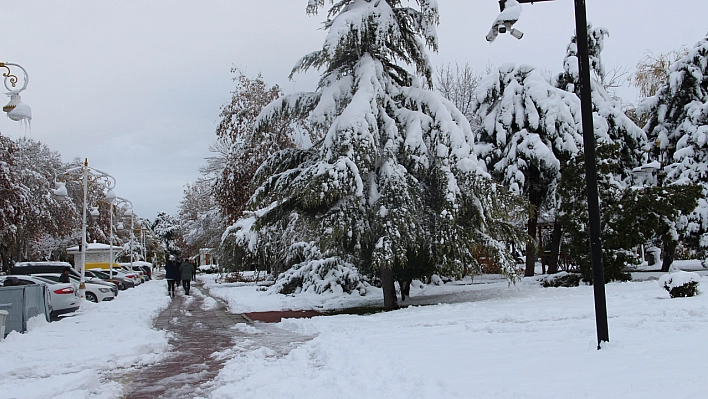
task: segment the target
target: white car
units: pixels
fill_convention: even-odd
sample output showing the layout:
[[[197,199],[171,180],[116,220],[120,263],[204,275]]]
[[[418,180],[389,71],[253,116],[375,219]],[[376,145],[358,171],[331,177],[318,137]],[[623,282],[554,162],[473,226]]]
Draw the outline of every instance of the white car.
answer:
[[[43,284],[47,286],[49,294],[50,315],[51,319],[56,320],[61,315],[79,310],[80,300],[79,293],[71,283],[61,283],[39,277],[24,275],[13,275],[11,276],[0,276],[0,286],[8,278],[13,277],[18,279],[22,285],[26,285]]]
[[[129,266],[122,266],[122,270],[126,273],[131,273],[136,275],[137,276],[140,283],[144,283],[146,280],[143,271],[131,270]]]
[[[137,273],[130,272],[126,270],[122,269],[114,268],[113,271],[114,275],[118,276],[119,277],[125,278],[133,282],[135,286],[136,286],[142,283]],[[104,270],[104,272],[108,273],[108,270]]]
[[[85,283],[85,295],[86,299],[93,302],[109,301],[114,299],[118,290],[113,284],[95,281],[94,279],[90,280],[86,278]],[[35,274],[31,276],[41,277],[58,282],[61,274],[57,273],[43,273],[41,274]],[[70,275],[70,280],[76,291],[80,290],[79,289],[80,280],[74,276]]]

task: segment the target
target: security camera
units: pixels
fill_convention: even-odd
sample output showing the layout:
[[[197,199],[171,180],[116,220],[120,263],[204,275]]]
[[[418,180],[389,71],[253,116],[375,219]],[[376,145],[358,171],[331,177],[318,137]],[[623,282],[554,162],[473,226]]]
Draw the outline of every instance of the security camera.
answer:
[[[485,39],[489,42],[493,42],[496,38],[498,35],[498,30],[493,27],[488,33],[485,37]]]
[[[519,20],[521,12],[521,5],[518,0],[505,0],[500,2],[500,7],[501,11],[496,18],[490,30],[486,36],[486,40],[490,42],[494,41],[499,34],[503,34],[508,32],[517,39],[521,39],[523,37],[523,33],[511,27]]]

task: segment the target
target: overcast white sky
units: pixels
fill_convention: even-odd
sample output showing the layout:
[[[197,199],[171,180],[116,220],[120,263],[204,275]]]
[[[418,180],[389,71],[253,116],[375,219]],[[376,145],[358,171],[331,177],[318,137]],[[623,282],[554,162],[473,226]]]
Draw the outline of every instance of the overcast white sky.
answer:
[[[31,82],[21,98],[33,108],[32,134],[25,132],[20,125],[0,114],[0,133],[15,138],[27,135],[60,152],[66,162],[76,157],[88,158],[90,165],[117,177],[116,193],[133,201],[138,215],[153,219],[159,210],[175,214],[186,183],[194,181],[214,139],[220,106],[230,99],[232,65],[242,68],[253,78],[260,72],[269,84],[279,84],[286,92],[314,90],[318,76],[312,72],[288,82],[289,71],[301,56],[320,48],[325,33],[319,29],[326,14],[308,17],[305,13],[306,0],[125,0],[119,1],[97,0],[0,0],[0,61],[18,63],[29,71]],[[516,27],[526,33],[521,41],[504,34],[491,45],[483,39],[498,11],[498,0],[440,0],[439,53],[433,56],[434,64],[469,62],[472,67],[483,72],[487,64],[524,63],[557,73],[561,68],[566,45],[574,29],[573,0],[560,0],[524,5],[522,16]],[[633,0],[587,0],[589,22],[610,30],[603,56],[606,66],[634,66],[648,48],[658,54],[699,41],[708,31],[708,2],[693,0]],[[628,89],[622,93],[632,102],[634,94]]]

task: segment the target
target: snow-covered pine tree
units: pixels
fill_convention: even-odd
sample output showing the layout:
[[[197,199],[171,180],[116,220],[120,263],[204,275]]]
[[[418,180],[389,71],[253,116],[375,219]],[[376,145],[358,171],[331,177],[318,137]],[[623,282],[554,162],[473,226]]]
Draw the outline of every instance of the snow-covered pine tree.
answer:
[[[651,141],[656,143],[660,153],[666,154],[666,184],[698,183],[703,186],[703,195],[694,211],[676,226],[683,234],[687,242],[692,242],[695,248],[704,254],[708,245],[708,35],[693,46],[687,55],[672,66],[667,84],[661,87],[655,96],[649,98],[640,106],[640,110],[649,113],[650,119],[645,129]],[[669,264],[665,261],[662,269],[668,269]]]
[[[312,125],[328,133],[309,150],[289,149],[271,156],[258,171],[255,179],[260,185],[248,205],[249,212],[228,230],[222,248],[240,262],[273,265],[285,271],[276,287],[282,292],[309,290],[318,292],[362,289],[357,272],[378,273],[383,290],[385,309],[397,308],[394,280],[440,273],[459,276],[479,271],[474,252],[481,247],[501,265],[503,271],[514,278],[515,263],[504,242],[519,242],[523,234],[508,223],[511,213],[521,212],[518,197],[509,194],[485,177],[473,151],[473,136],[465,116],[439,94],[423,88],[419,75],[432,87],[432,70],[425,48],[437,49],[438,6],[434,0],[417,0],[418,8],[405,7],[400,0],[334,0],[324,27],[329,31],[322,49],[303,57],[292,73],[318,67],[324,71],[316,92],[288,95],[266,107],[256,127],[263,132],[283,118],[294,115],[307,117]],[[324,0],[310,0],[307,11],[314,14],[325,4]],[[419,76],[410,73],[406,66],[413,66]]]
[[[647,140],[644,131],[639,127],[624,113],[621,103],[615,99],[604,89],[605,69],[601,56],[604,45],[605,36],[609,36],[608,30],[604,28],[594,28],[589,23],[588,28],[588,50],[592,74],[591,79],[591,87],[593,111],[593,121],[595,132],[595,137],[597,145],[608,144],[615,144],[619,146],[620,161],[618,165],[620,174],[613,177],[624,181],[625,186],[631,178],[633,168],[641,164]],[[564,71],[557,77],[556,86],[564,90],[576,93],[580,98],[580,80],[578,67],[577,44],[577,37],[573,34],[570,44],[567,46],[563,64]]]
[[[588,26],[588,49],[592,73],[591,86],[599,190],[600,194],[605,276],[607,280],[624,280],[629,277],[621,271],[627,264],[634,261],[629,250],[640,243],[639,229],[635,229],[635,235],[628,235],[621,224],[627,222],[626,215],[623,209],[636,208],[636,201],[632,204],[626,203],[642,196],[642,192],[632,192],[632,170],[641,164],[647,139],[644,131],[625,115],[621,103],[613,98],[604,88],[605,70],[601,56],[605,38],[610,33],[605,29]],[[591,279],[590,266],[588,228],[584,160],[583,156],[573,157],[568,165],[558,192],[558,208],[552,248],[558,248],[563,237],[565,251],[582,270],[586,279]],[[573,92],[580,96],[580,82],[577,53],[577,38],[574,34],[566,50],[563,72],[556,77],[556,86],[569,92]],[[654,214],[652,209],[644,209],[648,213]],[[552,264],[548,271],[554,272]],[[552,251],[552,258],[558,255]],[[650,226],[646,223],[642,228]],[[641,201],[643,205],[649,202]]]
[[[535,209],[527,219],[527,232],[530,237],[535,237],[539,211],[553,198],[562,168],[581,148],[582,138],[579,133],[580,115],[580,102],[577,96],[554,87],[542,73],[531,66],[504,64],[493,71],[480,82],[473,108],[481,121],[481,126],[476,132],[478,143],[475,149],[479,158],[483,160],[489,173],[498,181],[516,193],[526,198]],[[533,276],[536,257],[535,245],[530,241],[526,244],[526,276]]]

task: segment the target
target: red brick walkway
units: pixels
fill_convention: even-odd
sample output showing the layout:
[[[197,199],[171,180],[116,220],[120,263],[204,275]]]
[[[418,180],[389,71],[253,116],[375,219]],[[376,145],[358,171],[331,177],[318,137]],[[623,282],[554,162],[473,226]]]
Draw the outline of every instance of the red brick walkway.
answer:
[[[152,366],[137,370],[134,375],[126,399],[189,398],[200,396],[207,389],[204,385],[217,375],[226,360],[210,357],[213,353],[233,347],[234,333],[228,328],[237,323],[246,323],[246,318],[228,313],[222,307],[209,310],[203,309],[205,296],[201,295],[197,287],[193,287],[190,297],[184,296],[180,289],[167,309],[156,319],[155,328],[169,330],[172,334],[170,339],[171,351],[165,360]]]
[[[124,399],[183,399],[208,396],[208,392],[213,389],[210,383],[219,372],[227,359],[211,355],[247,341],[249,347],[269,347],[279,355],[284,356],[293,348],[312,338],[300,336],[273,326],[266,325],[258,322],[278,322],[284,318],[311,317],[322,314],[312,311],[256,312],[245,316],[228,313],[220,301],[215,309],[205,309],[205,297],[198,282],[192,289],[191,296],[185,296],[180,288],[168,308],[159,315],[155,322],[155,328],[166,330],[171,333],[169,340],[171,351],[162,362],[137,370],[122,380],[129,385]],[[255,326],[263,333],[255,335],[245,334],[231,328],[235,323],[245,323],[256,320]]]

